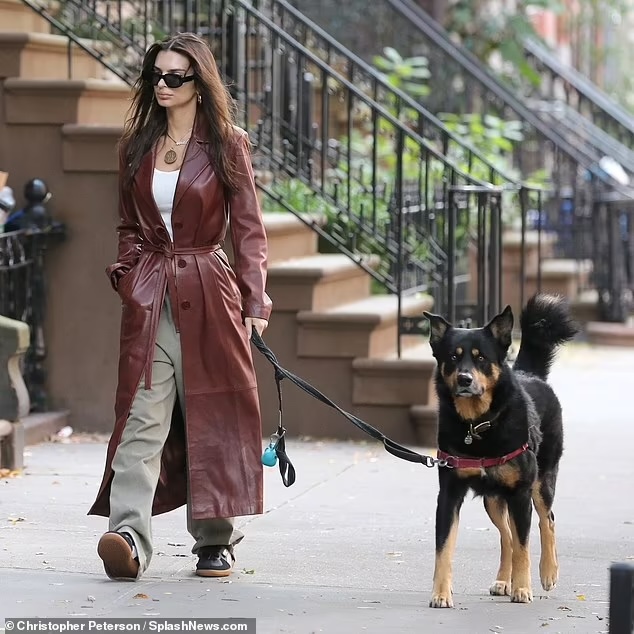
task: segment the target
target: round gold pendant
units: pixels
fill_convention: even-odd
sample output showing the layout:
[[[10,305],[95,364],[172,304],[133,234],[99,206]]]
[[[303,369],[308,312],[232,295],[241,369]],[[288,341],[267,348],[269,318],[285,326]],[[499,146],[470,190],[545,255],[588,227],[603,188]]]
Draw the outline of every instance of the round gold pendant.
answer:
[[[166,164],[173,164],[177,159],[177,153],[173,150],[175,149],[171,149],[166,152],[166,153],[164,157],[164,160]]]

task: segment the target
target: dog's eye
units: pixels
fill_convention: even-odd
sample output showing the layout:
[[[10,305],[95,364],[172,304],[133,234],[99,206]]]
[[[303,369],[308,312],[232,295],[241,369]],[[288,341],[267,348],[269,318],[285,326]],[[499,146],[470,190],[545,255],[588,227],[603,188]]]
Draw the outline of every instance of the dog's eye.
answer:
[[[480,362],[484,362],[485,360],[484,356],[480,355],[477,357],[477,361]]]
[[[457,361],[458,358],[456,354],[452,354],[450,358],[453,362]]]

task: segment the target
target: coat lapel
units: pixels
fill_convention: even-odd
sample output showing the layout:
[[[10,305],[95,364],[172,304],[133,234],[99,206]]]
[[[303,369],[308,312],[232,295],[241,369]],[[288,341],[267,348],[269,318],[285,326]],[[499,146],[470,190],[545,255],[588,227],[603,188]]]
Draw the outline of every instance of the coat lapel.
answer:
[[[135,177],[136,185],[138,194],[143,204],[149,209],[153,210],[160,218],[160,214],[156,205],[152,191],[152,185],[155,162],[154,151],[149,151],[144,156]]]
[[[209,162],[206,154],[203,150],[202,143],[193,137],[187,146],[183,162],[177,184],[173,204],[173,213],[175,212],[186,191],[187,191],[208,165]]]
[[[206,151],[207,137],[205,125],[201,119],[196,119],[195,130],[186,148],[182,166],[178,179],[172,208],[174,213],[186,192],[209,164],[208,156]],[[135,178],[139,195],[145,204],[154,211],[160,217],[152,192],[152,184],[155,165],[154,151],[148,151],[144,157]]]

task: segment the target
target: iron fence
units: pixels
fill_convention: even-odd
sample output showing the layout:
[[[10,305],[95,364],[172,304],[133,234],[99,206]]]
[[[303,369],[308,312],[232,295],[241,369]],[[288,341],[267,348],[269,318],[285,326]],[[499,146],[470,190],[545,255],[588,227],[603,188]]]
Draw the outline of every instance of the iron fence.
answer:
[[[600,316],[603,321],[624,322],[628,320],[634,306],[634,200],[617,195],[608,191],[595,199],[593,220],[594,230],[594,261],[595,265],[594,280],[598,294]]]

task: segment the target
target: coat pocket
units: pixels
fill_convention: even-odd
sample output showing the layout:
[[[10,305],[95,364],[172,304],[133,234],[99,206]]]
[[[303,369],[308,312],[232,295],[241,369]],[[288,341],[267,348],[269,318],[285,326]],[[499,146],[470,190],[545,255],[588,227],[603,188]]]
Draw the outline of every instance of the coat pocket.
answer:
[[[237,278],[234,270],[231,266],[225,253],[221,250],[217,250],[213,252],[213,254],[216,260],[220,263],[220,267],[231,290],[234,297],[239,300],[240,298],[240,291],[237,282]]]

